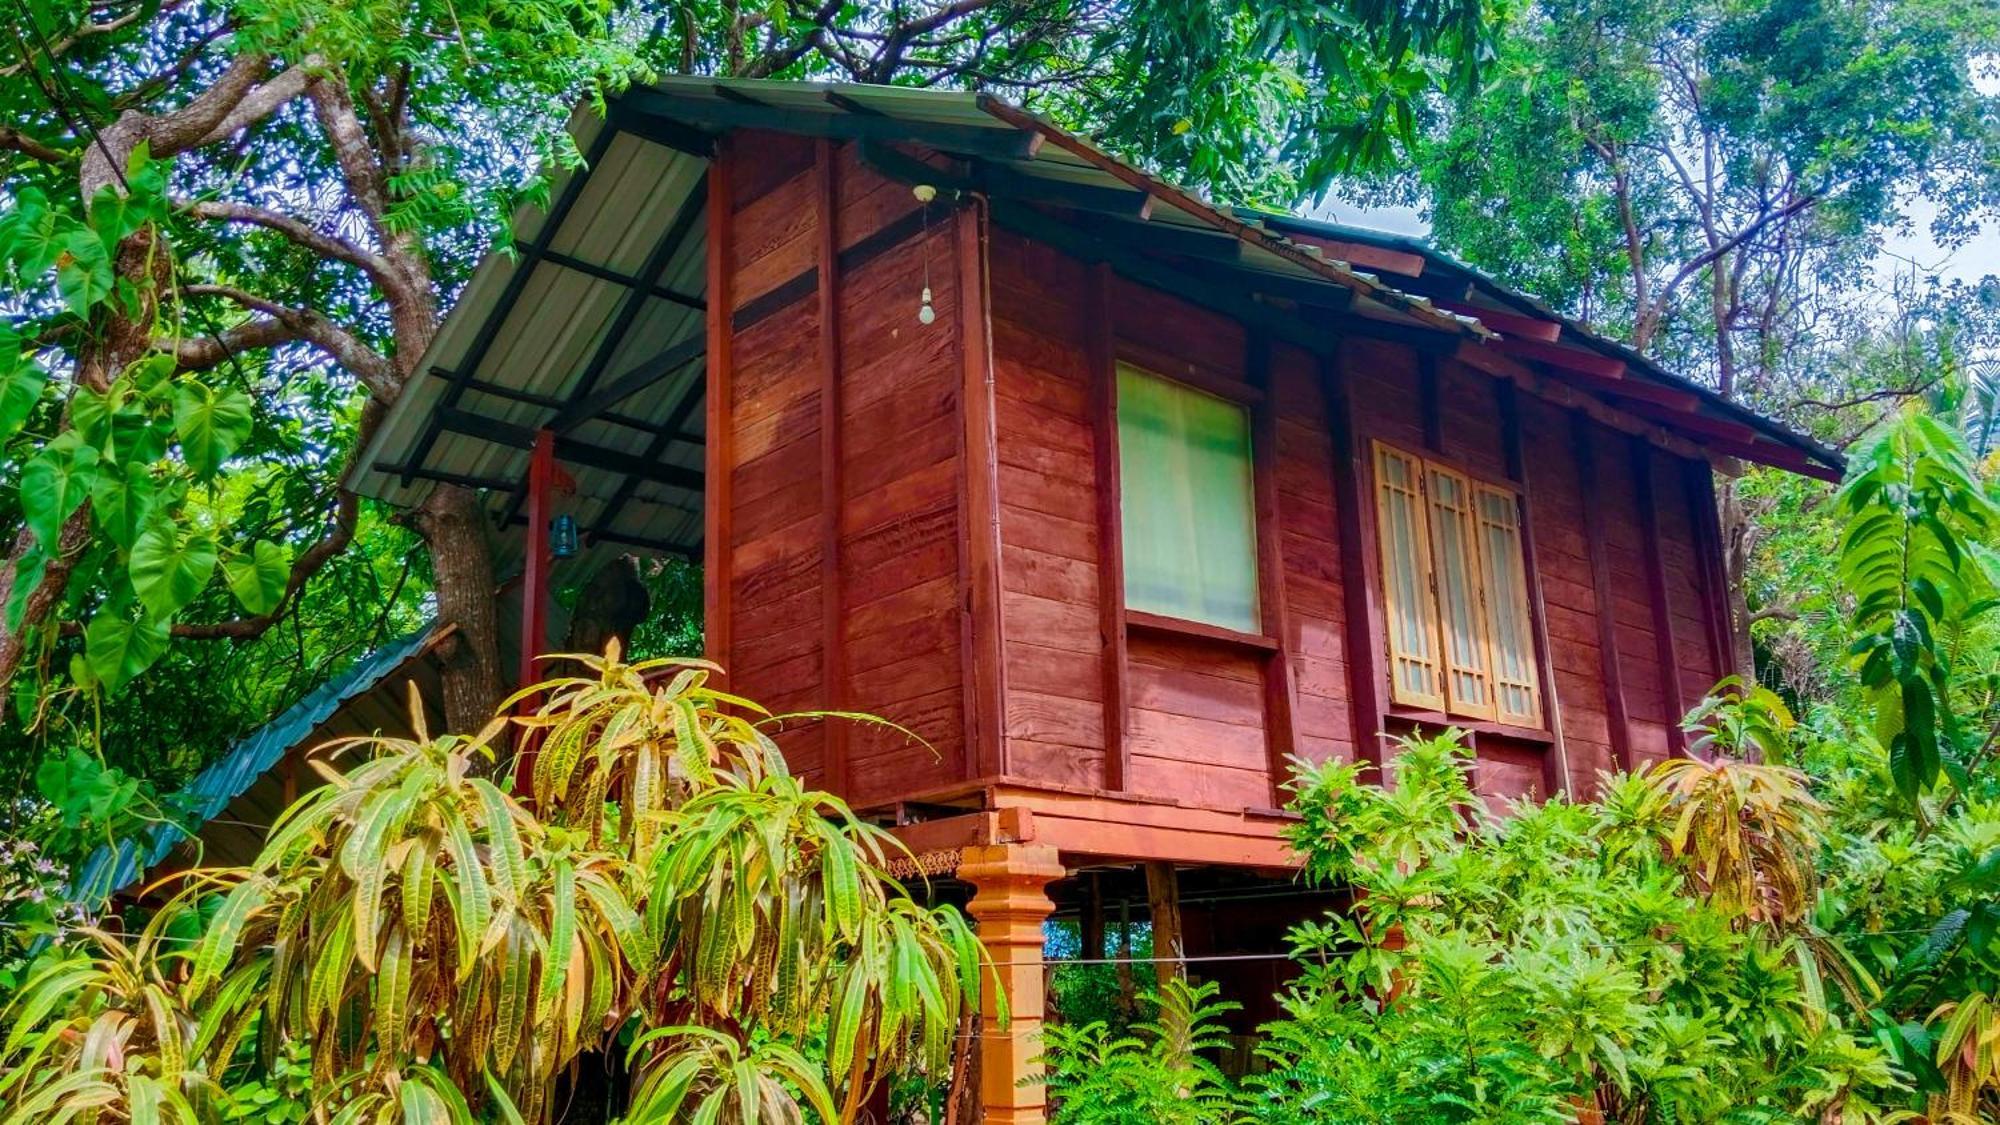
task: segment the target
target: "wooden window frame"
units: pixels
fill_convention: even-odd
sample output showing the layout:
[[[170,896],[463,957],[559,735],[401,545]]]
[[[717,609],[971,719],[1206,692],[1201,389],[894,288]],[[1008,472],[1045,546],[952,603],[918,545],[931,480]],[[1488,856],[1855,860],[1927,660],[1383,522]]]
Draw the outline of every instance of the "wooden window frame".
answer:
[[[1376,438],[1370,443],[1368,500],[1375,506],[1378,581],[1386,613],[1382,640],[1392,715],[1421,720],[1467,721],[1479,729],[1546,739],[1549,719],[1543,684],[1546,672],[1540,653],[1542,624],[1532,612],[1528,583],[1528,518],[1519,486],[1486,476],[1445,458],[1429,455]],[[1393,624],[1397,602],[1391,587],[1388,512],[1382,500],[1381,466],[1386,455],[1414,466],[1418,519],[1416,530],[1417,567],[1427,606],[1435,657],[1436,694],[1415,693],[1400,683]],[[1466,559],[1485,656],[1486,703],[1470,705],[1453,697],[1452,679],[1454,674],[1438,572],[1435,507],[1430,493],[1433,473],[1451,477],[1462,485]],[[1521,715],[1501,710],[1502,664],[1493,597],[1510,597],[1527,631],[1525,686],[1529,693],[1532,711]],[[1488,494],[1502,495],[1512,501],[1520,582],[1510,591],[1493,591],[1485,522],[1480,511],[1481,499]]]

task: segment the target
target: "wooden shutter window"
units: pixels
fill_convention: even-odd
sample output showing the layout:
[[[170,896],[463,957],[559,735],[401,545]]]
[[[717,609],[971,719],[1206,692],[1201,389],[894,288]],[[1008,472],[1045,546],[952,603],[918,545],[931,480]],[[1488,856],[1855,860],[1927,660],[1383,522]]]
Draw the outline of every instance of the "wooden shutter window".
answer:
[[[1542,720],[1538,666],[1527,593],[1519,502],[1513,491],[1481,484],[1476,490],[1478,541],[1487,580],[1486,606],[1492,640],[1496,709],[1499,720],[1524,726],[1541,726]]]
[[[1425,484],[1430,518],[1434,582],[1439,609],[1448,711],[1489,720],[1496,717],[1492,688],[1492,647],[1487,613],[1483,604],[1484,584],[1477,546],[1471,484],[1462,474],[1427,464]]]
[[[1458,471],[1378,442],[1374,446],[1375,492],[1392,698],[1399,705],[1535,728],[1545,725],[1533,621],[1528,601],[1520,501],[1514,490],[1473,479]]]
[[[1422,461],[1380,443],[1375,446],[1375,486],[1393,702],[1443,711],[1446,702],[1438,643],[1438,614],[1431,583],[1431,555],[1422,486]]]

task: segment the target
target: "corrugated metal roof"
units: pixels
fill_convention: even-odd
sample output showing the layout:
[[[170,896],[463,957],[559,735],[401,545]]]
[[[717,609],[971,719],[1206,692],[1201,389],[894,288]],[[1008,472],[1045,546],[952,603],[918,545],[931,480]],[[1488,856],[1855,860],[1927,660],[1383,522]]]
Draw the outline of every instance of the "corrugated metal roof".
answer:
[[[1263,212],[1250,212],[1276,229],[1297,231],[1422,255],[1429,267],[1439,268],[1469,280],[1485,298],[1563,327],[1565,339],[1639,367],[1649,379],[1698,394],[1710,410],[1750,426],[1809,455],[1830,467],[1839,467],[1844,460],[1837,451],[1724,398],[1709,387],[1671,371],[1619,341],[1604,336],[1560,312],[1539,297],[1509,288],[1491,275],[1438,250],[1426,240],[1339,223]]]
[[[1445,309],[1285,235],[1309,230],[1309,221],[1219,208],[1103,154],[1087,142],[990,96],[892,87],[684,77],[629,91],[611,104],[609,122],[580,110],[571,126],[587,166],[558,178],[547,209],[525,210],[514,219],[515,255],[494,254],[479,267],[419,369],[364,454],[350,483],[362,493],[402,505],[418,504],[439,479],[484,487],[495,519],[521,523],[528,434],[561,418],[566,404],[644,372],[649,359],[700,349],[705,337],[705,175],[713,136],[749,126],[868,142],[917,144],[972,169],[969,189],[1001,194],[989,177],[1003,173],[1015,190],[1082,196],[1083,205],[1129,198],[1131,214],[1092,214],[1092,229],[1140,250],[1147,268],[1188,253],[1222,262],[1231,286],[1339,290],[1349,302],[1346,315],[1415,331],[1458,333],[1475,342],[1499,338],[1473,316]],[[558,457],[577,485],[565,508],[598,541],[695,556],[701,547],[705,365],[694,358],[558,437]],[[1565,342],[1629,359],[1642,377],[1706,393],[1576,324],[1563,320]],[[1737,407],[1715,409],[1828,466],[1839,465],[1833,453]],[[1560,322],[1555,313],[1478,275],[1503,302]],[[1348,242],[1394,237],[1343,229]],[[1408,249],[1448,262],[1421,244]],[[1192,275],[1182,262],[1163,268]]]
[[[429,626],[364,656],[235,745],[227,754],[198,773],[177,795],[191,802],[190,820],[196,829],[218,815],[347,703],[376,687],[425,651],[436,628]],[[162,824],[139,838],[129,838],[93,853],[77,874],[71,891],[74,900],[95,904],[139,880],[149,869],[163,861],[189,835],[177,827]]]

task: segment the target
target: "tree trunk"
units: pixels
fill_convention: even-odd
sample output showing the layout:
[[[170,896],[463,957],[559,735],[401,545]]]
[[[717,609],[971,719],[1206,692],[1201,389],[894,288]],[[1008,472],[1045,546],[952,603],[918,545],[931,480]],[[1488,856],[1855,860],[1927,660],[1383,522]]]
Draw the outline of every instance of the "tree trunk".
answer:
[[[1718,491],[1718,516],[1725,567],[1726,603],[1734,672],[1747,678],[1755,677],[1754,652],[1749,629],[1750,613],[1747,602],[1746,583],[1749,560],[1748,518],[1738,499],[1735,481],[1724,479]]]
[[[432,558],[439,624],[457,626],[454,635],[439,647],[444,712],[448,729],[457,732],[477,732],[492,718],[505,693],[506,678],[501,657],[495,580],[486,516],[474,491],[457,486],[439,485],[416,510],[415,525],[424,538]]]

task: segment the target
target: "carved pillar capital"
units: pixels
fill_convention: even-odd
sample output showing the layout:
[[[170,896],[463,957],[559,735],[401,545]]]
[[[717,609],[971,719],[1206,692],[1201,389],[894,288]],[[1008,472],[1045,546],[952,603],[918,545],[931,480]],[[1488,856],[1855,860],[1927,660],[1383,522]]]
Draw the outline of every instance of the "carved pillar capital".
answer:
[[[1004,1028],[998,1021],[998,1002],[990,986],[983,993],[980,1045],[980,1084],[983,1121],[990,1125],[1041,1125],[1046,1119],[1046,1091],[1039,1083],[1022,1083],[1042,1074],[1040,1031],[1045,1012],[1046,986],[1043,963],[1044,924],[1055,907],[1045,891],[1048,884],[1067,875],[1053,847],[1034,845],[992,845],[966,848],[956,874],[975,889],[968,908],[1008,998],[1011,1020]]]

